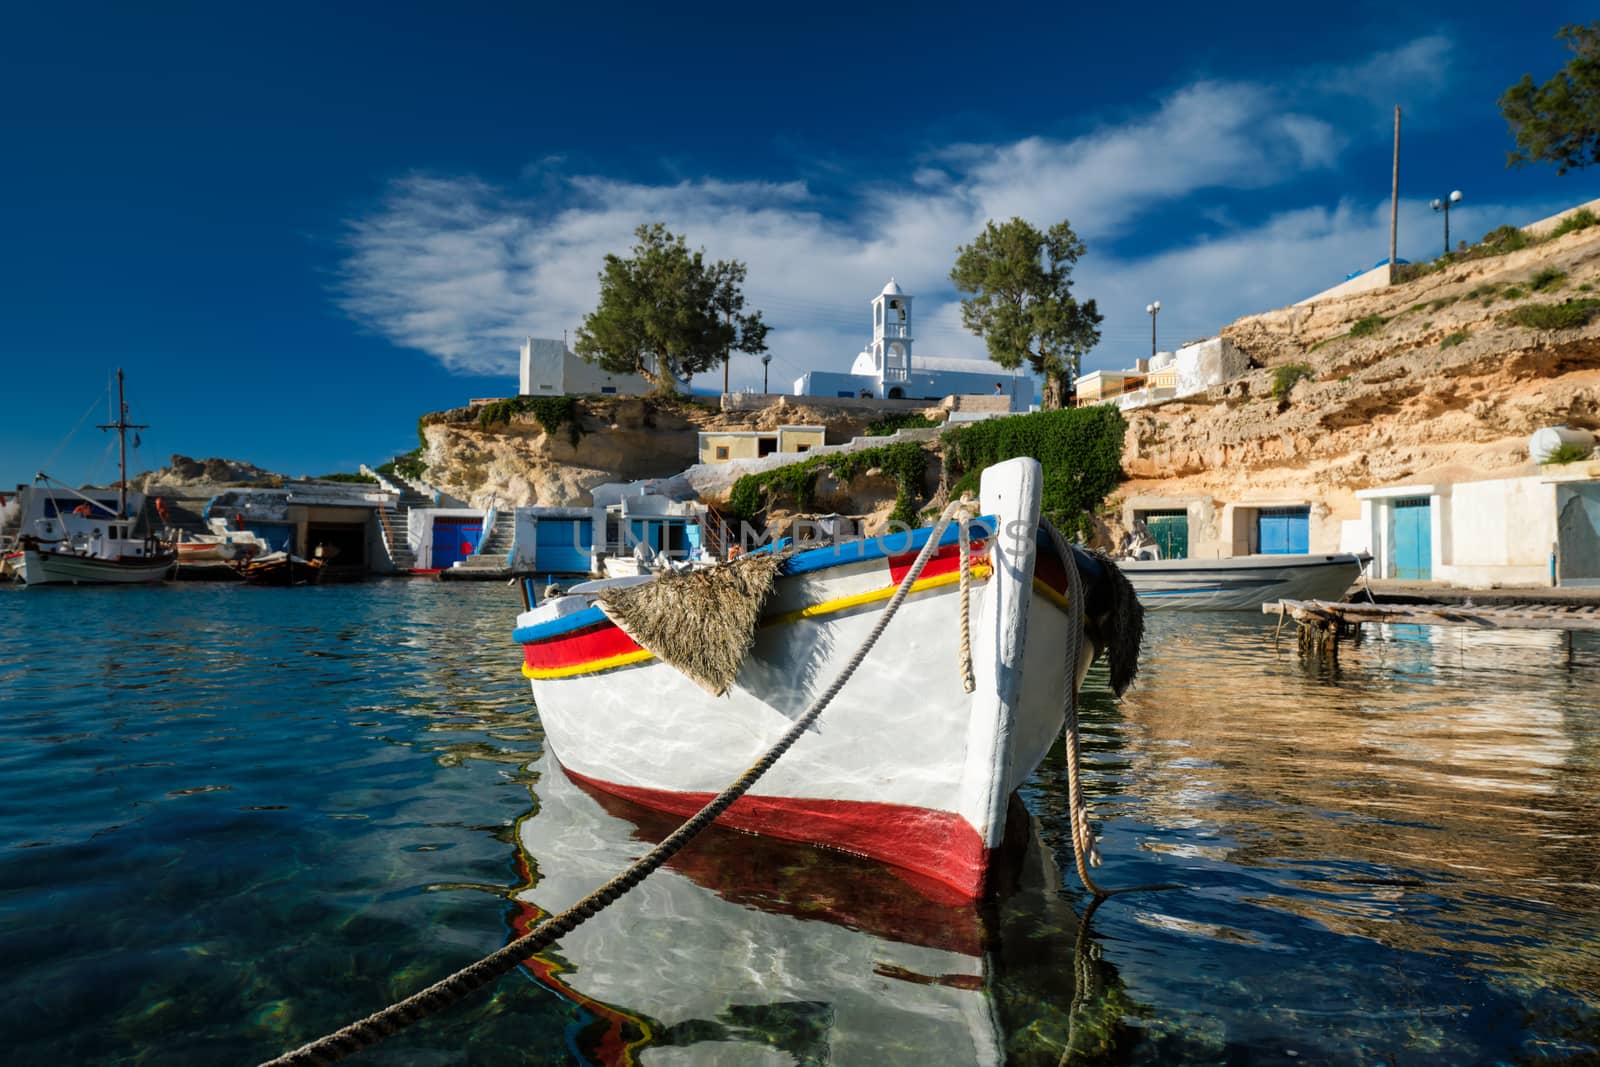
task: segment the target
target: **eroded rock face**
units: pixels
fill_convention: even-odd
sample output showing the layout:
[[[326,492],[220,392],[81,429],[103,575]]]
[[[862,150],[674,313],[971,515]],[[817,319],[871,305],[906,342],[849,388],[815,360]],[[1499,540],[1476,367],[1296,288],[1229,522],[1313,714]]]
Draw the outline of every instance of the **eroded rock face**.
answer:
[[[282,484],[283,476],[270,472],[251,463],[214,457],[201,460],[174,454],[167,468],[148,472],[129,478],[130,485],[138,491],[149,493],[160,487],[175,489],[196,486],[234,486]]]
[[[1474,261],[1390,289],[1243,318],[1221,331],[1263,368],[1200,395],[1130,412],[1123,467],[1130,478],[1119,496],[1196,494],[1224,502],[1281,495],[1327,507],[1335,519],[1360,514],[1354,491],[1387,485],[1509,477],[1536,472],[1526,449],[1529,434],[1551,424],[1600,429],[1600,319],[1578,329],[1540,331],[1504,322],[1503,313],[1520,305],[1600,296],[1600,227],[1506,256]],[[1297,362],[1313,369],[1283,400],[1272,397],[1274,369]],[[1562,271],[1566,277],[1537,292],[1528,283],[1543,269]],[[1352,326],[1371,315],[1386,320],[1367,336],[1350,336]]]
[[[593,502],[589,492],[597,485],[674,475],[698,461],[698,432],[716,430],[756,430],[796,424],[825,425],[830,442],[846,440],[862,432],[872,422],[870,417],[819,412],[789,398],[752,414],[725,414],[706,405],[682,401],[666,404],[636,397],[614,399],[589,397],[582,399],[581,433],[575,445],[564,428],[551,435],[530,412],[513,417],[510,423],[480,429],[475,415],[463,409],[423,428],[429,445],[424,456],[428,482],[479,507],[494,499],[501,505],[586,506]]]

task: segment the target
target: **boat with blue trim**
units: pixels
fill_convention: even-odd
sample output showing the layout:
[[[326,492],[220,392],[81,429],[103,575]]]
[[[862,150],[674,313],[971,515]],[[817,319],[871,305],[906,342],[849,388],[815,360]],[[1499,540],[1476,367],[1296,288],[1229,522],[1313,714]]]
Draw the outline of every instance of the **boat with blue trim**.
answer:
[[[1119,560],[1117,565],[1135,587],[1142,605],[1151,610],[1259,611],[1262,605],[1280,599],[1309,600],[1340,600],[1357,580],[1369,558],[1354,554],[1264,554],[1209,560],[1183,559],[1145,559]]]
[[[958,613],[961,560],[957,526],[948,527],[879,644],[810,732],[717,821],[726,827],[844,850],[890,864],[909,881],[966,898],[982,895],[992,855],[1002,842],[1008,797],[1030,776],[1061,730],[1068,675],[1065,651],[1073,618],[1086,632],[1073,676],[1078,683],[1099,650],[1111,650],[1113,683],[1119,687],[1132,678],[1138,643],[1138,603],[1110,561],[1073,551],[1085,584],[1084,611],[1075,616],[1068,601],[1069,575],[1040,526],[1041,469],[1036,460],[1016,458],[983,472],[977,518],[971,523],[971,692],[964,690],[960,674],[962,636]],[[770,747],[840,673],[865,639],[933,532],[927,528],[796,552],[782,560],[735,678],[719,696],[625,630],[602,603],[618,582],[586,582],[521,614],[514,633],[548,743],[567,774],[588,787],[676,815],[691,815]],[[681,627],[698,626],[687,612]]]

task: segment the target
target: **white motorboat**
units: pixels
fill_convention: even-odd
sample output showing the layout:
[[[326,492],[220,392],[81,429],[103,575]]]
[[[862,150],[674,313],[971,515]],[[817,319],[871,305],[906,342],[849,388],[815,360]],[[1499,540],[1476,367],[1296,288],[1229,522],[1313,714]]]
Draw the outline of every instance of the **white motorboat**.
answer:
[[[1292,555],[1254,555],[1211,560],[1181,559],[1145,559],[1119,560],[1117,566],[1127,576],[1147,610],[1258,611],[1263,604],[1280,599],[1340,599],[1358,579],[1366,560],[1356,554],[1296,554]]]

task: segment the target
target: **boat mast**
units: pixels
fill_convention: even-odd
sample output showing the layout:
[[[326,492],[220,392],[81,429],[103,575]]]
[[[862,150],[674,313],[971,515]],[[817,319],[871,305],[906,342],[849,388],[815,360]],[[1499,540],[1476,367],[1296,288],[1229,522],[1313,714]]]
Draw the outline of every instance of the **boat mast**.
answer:
[[[119,435],[119,493],[118,518],[127,518],[127,498],[126,431],[131,430],[142,430],[150,427],[143,425],[135,425],[127,421],[128,408],[124,398],[123,388],[124,374],[122,368],[117,369],[117,421],[111,424],[104,424],[97,427],[103,430],[116,430]]]

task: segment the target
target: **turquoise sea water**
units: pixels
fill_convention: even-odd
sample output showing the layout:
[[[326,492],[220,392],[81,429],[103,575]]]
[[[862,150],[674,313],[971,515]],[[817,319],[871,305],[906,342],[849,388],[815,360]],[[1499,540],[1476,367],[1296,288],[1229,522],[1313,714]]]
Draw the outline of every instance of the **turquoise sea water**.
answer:
[[[472,998],[350,1062],[401,1064],[783,1064],[922,1063],[1524,1064],[1600,1060],[1600,639],[1545,633],[1481,633],[1402,627],[1370,632],[1330,672],[1272,652],[1272,623],[1257,616],[1151,615],[1143,676],[1125,700],[1111,702],[1096,671],[1085,716],[1091,808],[1104,833],[1102,883],[1183,882],[1184,890],[1112,898],[1082,924],[1088,901],[1073,876],[1059,746],[1020,796],[1013,886],[980,907],[928,901],[882,867],[719,831],[582,932]],[[578,790],[548,757],[509,636],[518,596],[506,586],[392,581],[291,591],[218,586],[0,591],[0,1044],[13,1064],[252,1064],[367,1013],[483,955],[672,828],[669,821]],[[824,720],[871,712],[850,705],[847,691]]]

